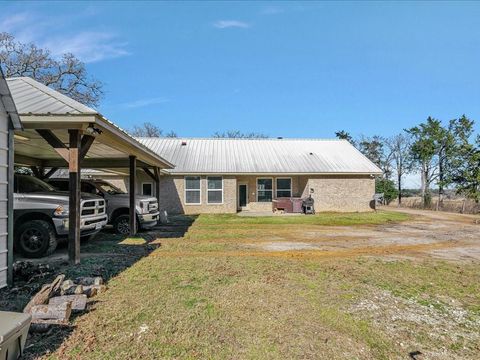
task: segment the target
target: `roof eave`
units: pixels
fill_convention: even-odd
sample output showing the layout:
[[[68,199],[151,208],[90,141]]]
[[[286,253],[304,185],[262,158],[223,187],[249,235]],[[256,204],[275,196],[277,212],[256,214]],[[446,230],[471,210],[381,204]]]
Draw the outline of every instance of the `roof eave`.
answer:
[[[18,130],[24,130],[17,110],[7,83],[2,70],[0,66],[0,100],[4,106],[5,109],[10,119],[13,129]]]
[[[170,175],[228,175],[251,176],[277,176],[275,175],[284,176],[288,176],[317,175],[326,175],[333,176],[346,175],[353,176],[351,175],[372,176],[379,176],[383,174],[383,172],[346,172],[217,172],[209,172],[205,171],[199,172],[175,171],[164,170],[163,173]]]

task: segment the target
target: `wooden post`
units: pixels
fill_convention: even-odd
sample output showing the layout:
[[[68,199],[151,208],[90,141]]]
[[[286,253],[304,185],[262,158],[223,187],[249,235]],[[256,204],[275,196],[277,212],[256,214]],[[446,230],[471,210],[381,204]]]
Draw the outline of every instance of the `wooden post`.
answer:
[[[11,125],[10,125],[8,133],[8,187],[7,192],[8,192],[7,215],[8,215],[7,224],[7,282],[9,286],[13,286],[13,263],[14,259],[13,255],[14,249],[14,131]]]
[[[81,202],[80,193],[80,168],[79,149],[81,145],[81,138],[79,130],[69,130],[69,169],[69,229],[68,246],[69,260],[71,264],[80,264],[80,213],[81,209],[80,206]]]
[[[136,233],[136,156],[129,156],[129,199],[130,199],[129,203],[129,207],[130,235],[135,237]]]
[[[155,180],[155,193],[157,200],[159,209],[160,211],[160,169],[157,167],[154,168]]]

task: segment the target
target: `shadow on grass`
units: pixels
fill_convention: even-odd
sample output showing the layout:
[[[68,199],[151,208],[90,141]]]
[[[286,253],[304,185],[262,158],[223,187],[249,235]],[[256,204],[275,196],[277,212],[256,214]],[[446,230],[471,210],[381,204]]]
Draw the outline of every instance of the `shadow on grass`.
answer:
[[[112,278],[131,266],[160,246],[162,238],[182,238],[196,219],[196,216],[172,216],[168,224],[160,224],[149,230],[140,231],[136,237],[129,237],[116,234],[110,229],[103,230],[94,239],[81,244],[81,263],[77,265],[69,265],[67,244],[60,245],[56,252],[48,257],[32,260],[36,264],[47,264],[51,271],[43,277],[32,281],[16,278],[13,288],[0,290],[0,310],[21,312],[33,295],[45,284],[50,282],[60,274],[65,274],[66,279],[74,279],[81,276],[101,276],[106,283]],[[43,333],[30,334],[25,349],[24,359],[31,359],[45,355],[56,350],[74,329],[74,326],[56,326]],[[86,311],[95,310],[91,307],[97,301],[90,301]],[[74,313],[71,318],[71,322],[83,313]],[[16,260],[25,260],[20,258]]]

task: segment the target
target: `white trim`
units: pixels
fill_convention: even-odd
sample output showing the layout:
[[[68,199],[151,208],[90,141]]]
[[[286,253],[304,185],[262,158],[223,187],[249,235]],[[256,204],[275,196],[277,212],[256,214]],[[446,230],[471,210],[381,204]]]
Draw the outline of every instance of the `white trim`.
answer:
[[[258,179],[271,179],[272,181],[272,189],[270,190],[261,190],[264,191],[271,191],[272,195],[272,199],[273,201],[274,189],[274,178],[272,177],[256,177],[256,182],[255,186],[256,192],[256,202],[260,202],[258,199]],[[268,203],[268,201],[267,201],[263,201],[261,202]]]
[[[347,175],[351,176],[364,175],[381,175],[381,172],[286,172],[282,173],[276,172],[225,172],[221,173],[215,172],[195,172],[173,171],[166,169],[161,169],[165,174],[173,176],[177,175],[178,176],[185,175],[183,176],[206,175],[219,175],[228,176],[238,175],[247,176],[260,176],[258,177],[267,176],[287,175],[298,176],[304,175],[319,176],[334,176]]]
[[[155,196],[154,191],[154,185],[152,181],[144,181],[146,182],[141,182],[141,194],[147,196]],[[144,194],[143,188],[144,184],[150,184],[151,186],[151,194]]]
[[[209,205],[223,205],[224,203],[224,181],[223,176],[207,176],[206,179],[206,204]],[[222,201],[219,203],[210,203],[208,199],[208,195],[209,191],[219,191],[221,190],[222,197]],[[209,178],[214,178],[216,177],[220,177],[222,182],[222,188],[220,189],[209,189],[208,186],[208,182]]]
[[[285,191],[289,190],[290,192],[290,197],[292,197],[293,191],[293,181],[292,177],[276,177],[275,180],[275,198],[278,198],[278,192],[279,190],[277,184],[277,180],[282,179],[289,179],[290,181],[290,189],[280,189],[280,191]]]
[[[184,176],[184,204],[187,205],[201,205],[202,203],[202,177],[199,175],[191,175],[187,176]],[[199,195],[200,202],[196,203],[187,203],[187,201],[186,197],[187,191],[199,191],[200,193],[200,197]],[[199,185],[199,189],[187,189],[186,186],[186,178],[188,178],[189,177],[198,177],[199,179],[200,184]]]

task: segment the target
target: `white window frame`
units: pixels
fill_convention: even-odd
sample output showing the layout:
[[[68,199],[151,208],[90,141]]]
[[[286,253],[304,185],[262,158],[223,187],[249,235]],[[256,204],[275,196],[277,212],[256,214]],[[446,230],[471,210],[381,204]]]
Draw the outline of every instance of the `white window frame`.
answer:
[[[141,190],[142,195],[151,196],[155,196],[154,191],[154,186],[153,182],[147,181],[146,182],[142,182],[141,184],[141,188],[142,192]],[[150,184],[151,186],[151,194],[146,194],[145,195],[143,186],[146,184]]]
[[[224,203],[224,181],[223,176],[207,176],[206,179],[206,189],[207,195],[206,199],[207,205],[223,205]],[[208,192],[210,192],[211,191],[221,191],[222,197],[222,201],[219,203],[213,203],[209,202],[208,197]],[[222,184],[222,188],[220,189],[209,189],[208,186],[208,182],[209,178],[221,178]]]
[[[256,202],[260,202],[258,198],[259,189],[258,188],[258,180],[271,179],[272,181],[272,189],[270,190],[260,190],[263,191],[271,191],[272,195],[272,200],[274,199],[273,194],[274,196],[274,184],[275,186],[274,178],[272,177],[257,177],[256,180]],[[269,203],[266,201],[261,201],[267,203]]]
[[[289,179],[290,181],[290,189],[280,189],[280,191],[285,191],[289,190],[290,192],[290,197],[292,197],[293,191],[293,181],[291,177],[278,177],[276,178],[275,179],[275,194],[277,199],[278,197],[278,192],[279,190],[277,185],[277,180],[282,180]]]
[[[202,203],[202,178],[201,176],[191,175],[189,176],[184,176],[184,204],[187,205],[201,205]],[[193,203],[187,202],[187,196],[186,198],[187,191],[199,191],[200,195],[199,196],[200,201],[197,203]],[[187,178],[197,178],[198,176],[200,183],[200,185],[198,189],[187,189]]]

